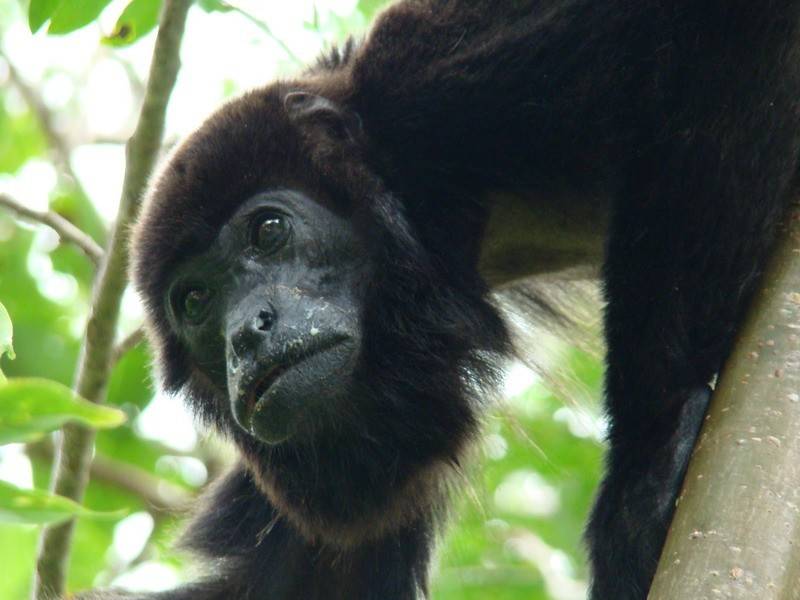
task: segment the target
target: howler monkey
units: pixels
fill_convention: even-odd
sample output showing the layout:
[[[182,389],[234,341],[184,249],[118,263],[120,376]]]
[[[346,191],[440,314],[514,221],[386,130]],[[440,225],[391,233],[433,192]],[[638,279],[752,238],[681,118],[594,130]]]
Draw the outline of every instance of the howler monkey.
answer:
[[[588,528],[593,600],[645,599],[685,467],[709,397],[707,382],[719,370],[794,186],[800,137],[800,0],[405,0],[384,11],[364,40],[330,52],[301,76],[246,93],[217,111],[174,152],[152,187],[134,234],[133,279],[146,304],[148,328],[166,389],[181,391],[196,411],[230,437],[241,449],[241,465],[216,485],[186,534],[187,547],[210,559],[205,579],[154,597],[173,600],[339,599],[410,600],[426,597],[428,562],[448,479],[475,435],[484,391],[496,383],[499,361],[512,351],[504,322],[488,296],[490,286],[591,258],[594,240],[605,235],[603,276],[607,346],[606,395],[610,425],[607,470]],[[545,214],[576,244],[550,247],[538,234],[520,235],[518,223],[535,221]],[[585,222],[594,212],[608,218]]]

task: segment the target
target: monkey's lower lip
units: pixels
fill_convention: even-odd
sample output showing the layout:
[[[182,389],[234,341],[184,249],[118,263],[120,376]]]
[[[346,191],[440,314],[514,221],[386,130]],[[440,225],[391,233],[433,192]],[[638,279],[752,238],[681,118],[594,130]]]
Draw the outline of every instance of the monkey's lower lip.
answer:
[[[269,407],[271,420],[278,421],[271,423],[271,429],[278,430],[288,430],[292,421],[297,417],[301,407],[277,406],[271,406],[275,403],[268,396],[269,388],[285,373],[311,357],[331,349],[347,340],[347,336],[332,336],[304,348],[267,369],[265,373],[257,380],[251,392],[246,396],[243,414],[244,420],[242,424],[245,428],[257,437],[262,438],[262,435],[256,435],[255,418],[256,412],[263,412]],[[269,439],[274,443],[282,440]]]

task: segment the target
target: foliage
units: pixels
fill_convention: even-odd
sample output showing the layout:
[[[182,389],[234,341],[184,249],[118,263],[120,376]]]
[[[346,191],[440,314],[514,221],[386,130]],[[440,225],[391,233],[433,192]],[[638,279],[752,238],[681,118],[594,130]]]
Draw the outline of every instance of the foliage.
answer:
[[[11,359],[15,358],[12,341],[13,339],[13,326],[9,315],[4,306],[0,303],[0,358],[6,355]],[[0,384],[4,384],[7,380],[0,369]]]
[[[24,221],[0,207],[0,410],[0,462],[0,598],[19,600],[29,595],[39,524],[80,515],[74,539],[68,582],[70,591],[115,582],[130,583],[130,573],[162,573],[155,585],[170,585],[165,573],[181,578],[186,565],[170,548],[180,510],[225,463],[228,450],[215,440],[194,440],[183,425],[189,417],[175,415],[179,401],[156,395],[146,344],[134,344],[114,362],[102,407],[79,399],[66,387],[73,383],[85,321],[90,311],[95,267],[78,249],[61,243],[50,229]],[[596,406],[567,407],[537,383],[527,392],[509,400],[488,422],[482,457],[469,475],[468,493],[460,495],[440,553],[434,579],[435,600],[476,599],[577,600],[586,575],[580,536],[599,468],[600,444],[580,424],[597,420]],[[91,180],[72,171],[73,158],[87,142],[83,66],[52,65],[40,73],[20,68],[23,81],[4,81],[0,70],[0,194],[6,185],[24,195],[28,173],[46,165],[58,175],[47,195],[48,206],[103,245],[109,236],[103,201],[92,189]],[[137,106],[136,89],[145,73],[127,61],[150,42],[163,0],[135,0],[120,3],[103,0],[30,0],[27,15],[21,15],[13,2],[0,7],[0,39],[24,19],[34,36],[33,47],[49,42],[52,34],[85,42],[93,36],[97,55],[125,65],[131,84],[132,106]],[[68,421],[109,428],[98,432],[90,483],[82,505],[47,493],[53,459],[52,431]],[[245,12],[235,1],[201,0],[193,17],[248,30],[263,51],[265,63],[297,62],[302,43],[281,38],[268,13]],[[360,0],[348,15],[313,5],[301,26],[322,43],[365,28],[386,0]],[[599,393],[600,365],[576,351],[564,360],[595,399]],[[41,102],[52,114],[49,123],[21,90],[26,81],[41,101],[66,79],[72,82],[73,96],[57,109]],[[126,301],[118,336],[120,340],[138,326],[138,310]],[[26,63],[11,44],[3,45],[0,63]],[[233,79],[219,81],[219,96],[241,89]],[[185,68],[192,69],[192,54],[183,56]],[[153,527],[133,526],[144,521]]]
[[[34,489],[30,490],[22,489],[0,480],[0,523],[29,524],[43,524],[59,522],[74,516],[89,517],[119,517],[122,513],[103,513],[89,510],[74,502],[69,499]]]
[[[103,40],[111,45],[118,46],[131,44],[154,29],[157,23],[162,2],[158,0],[132,0],[119,17],[112,33]]]
[[[592,412],[566,405],[538,384],[520,396],[508,400],[504,411],[490,421],[484,447],[484,455],[470,480],[471,493],[462,499],[440,555],[440,567],[434,582],[434,599],[439,600],[476,600],[490,598],[494,600],[541,599],[577,600],[583,597],[586,572],[581,536],[599,472],[601,447],[591,433],[594,426]],[[599,388],[600,367],[596,361],[576,353],[570,359],[573,369],[583,368],[584,382],[596,393]]]
[[[30,442],[41,438],[44,434],[57,429],[69,422],[78,422],[91,427],[98,428],[116,427],[125,421],[125,414],[121,411],[89,402],[76,395],[67,387],[55,381],[36,378],[15,378],[0,385],[0,444],[15,442]]]

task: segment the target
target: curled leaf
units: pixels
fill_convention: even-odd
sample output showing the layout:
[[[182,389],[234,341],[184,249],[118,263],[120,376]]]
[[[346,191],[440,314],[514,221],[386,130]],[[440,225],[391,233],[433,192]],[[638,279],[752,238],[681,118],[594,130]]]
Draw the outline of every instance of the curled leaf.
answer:
[[[103,512],[90,510],[71,500],[62,496],[54,495],[42,490],[20,488],[4,481],[0,481],[0,523],[31,524],[43,524],[56,523],[76,516],[100,519],[118,519],[125,515],[125,511]]]
[[[69,388],[55,381],[36,378],[13,378],[0,387],[0,444],[31,441],[39,438],[44,434],[59,428],[68,422],[78,422],[94,428],[113,428],[125,421],[125,413],[117,409],[92,403],[78,396]]]

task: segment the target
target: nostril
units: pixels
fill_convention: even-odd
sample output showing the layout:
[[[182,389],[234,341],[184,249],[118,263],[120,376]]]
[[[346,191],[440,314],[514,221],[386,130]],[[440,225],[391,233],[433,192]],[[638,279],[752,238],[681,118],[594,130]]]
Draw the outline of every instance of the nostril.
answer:
[[[274,315],[271,311],[265,310],[261,310],[258,315],[255,326],[258,330],[266,332],[271,328],[274,322]]]

